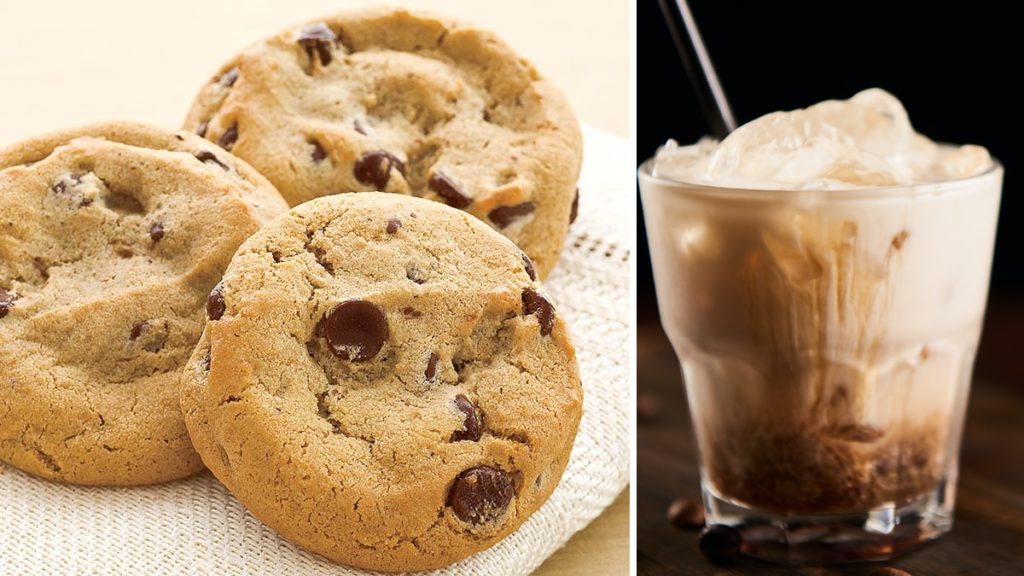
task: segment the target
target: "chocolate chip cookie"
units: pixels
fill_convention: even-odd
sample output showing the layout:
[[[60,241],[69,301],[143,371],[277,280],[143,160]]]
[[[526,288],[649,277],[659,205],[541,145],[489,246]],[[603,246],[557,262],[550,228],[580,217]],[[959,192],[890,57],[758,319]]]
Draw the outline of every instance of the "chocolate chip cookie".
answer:
[[[183,477],[203,467],[188,438],[178,403],[180,374],[201,333],[207,294],[220,278],[237,247],[264,222],[288,207],[269,183],[247,165],[199,137],[126,123],[108,123],[39,137],[0,151],[0,459],[34,475],[70,483],[120,485],[156,483]]]
[[[563,96],[526,61],[490,32],[444,18],[406,11],[380,9],[342,14],[291,29],[250,47],[225,65],[199,93],[184,126],[230,150],[268,176],[292,206],[320,196],[357,191],[384,191],[429,198],[469,212],[516,242],[532,258],[542,279],[557,262],[573,213],[582,151],[580,129]]]
[[[493,544],[512,532],[550,496],[565,468],[581,416],[582,394],[574,352],[564,323],[543,290],[530,259],[506,239],[467,214],[435,202],[395,194],[367,193],[329,196],[298,206],[245,242],[208,300],[209,322],[183,376],[182,407],[193,442],[209,468],[257,517],[295,543],[341,563],[369,569],[401,571],[443,567]]]

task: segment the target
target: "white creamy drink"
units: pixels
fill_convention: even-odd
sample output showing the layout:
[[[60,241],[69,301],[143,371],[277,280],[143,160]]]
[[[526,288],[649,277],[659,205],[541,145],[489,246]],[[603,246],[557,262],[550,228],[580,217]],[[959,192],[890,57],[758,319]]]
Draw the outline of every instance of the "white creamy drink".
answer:
[[[799,111],[772,113],[746,124],[719,143],[707,140],[683,148],[671,142],[639,170],[662,321],[681,361],[702,457],[705,489],[712,499],[779,516],[858,513],[882,507],[893,510],[927,499],[927,514],[942,516],[951,512],[960,430],[986,299],[1003,171],[980,146],[941,146],[914,132],[899,100],[874,88],[845,101],[827,101]],[[931,518],[918,535],[925,539],[948,529],[949,518]],[[899,523],[891,518],[882,533]]]

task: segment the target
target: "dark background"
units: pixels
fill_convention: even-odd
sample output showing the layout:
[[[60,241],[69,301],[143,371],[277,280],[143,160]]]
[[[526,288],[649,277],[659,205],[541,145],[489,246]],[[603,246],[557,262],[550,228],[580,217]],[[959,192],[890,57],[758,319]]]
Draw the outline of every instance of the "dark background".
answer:
[[[826,99],[844,99],[867,87],[884,87],[903,102],[917,131],[935,140],[960,144],[971,143],[986,146],[1006,167],[993,274],[993,298],[1000,299],[1019,293],[1024,286],[1024,270],[1017,264],[1024,239],[1019,216],[1024,207],[1020,192],[1021,112],[1024,108],[1024,95],[1014,87],[1021,81],[1024,28],[1010,13],[1012,3],[978,2],[881,3],[865,2],[741,2],[733,0],[691,0],[690,5],[740,125],[771,111],[802,108]],[[655,0],[638,0],[638,87],[637,92],[638,160],[645,160],[670,137],[685,145],[694,142],[708,131]],[[638,291],[641,320],[655,316],[653,283],[642,218],[638,211]]]
[[[1024,365],[1019,347],[1024,338],[1024,272],[1018,264],[1024,237],[1020,219],[1024,205],[1019,144],[1024,96],[1014,88],[1021,76],[1024,28],[1010,13],[1011,9],[993,2],[919,3],[825,2],[809,3],[720,0],[689,0],[739,124],[769,112],[804,107],[828,98],[847,98],[866,87],[883,87],[903,101],[917,130],[936,141],[983,144],[1006,168],[990,296],[962,445],[955,529],[938,541],[889,563],[918,576],[978,574],[1005,576],[1024,574]],[[682,532],[666,522],[666,509],[675,497],[699,498],[699,469],[678,364],[659,324],[641,212],[638,224],[638,391],[637,482],[638,573],[642,575],[785,574],[867,576],[878,566],[861,564],[791,571],[745,558],[726,568],[711,566],[697,551],[696,532]],[[638,0],[638,158],[642,162],[670,137],[689,145],[708,131],[663,22],[656,0]]]

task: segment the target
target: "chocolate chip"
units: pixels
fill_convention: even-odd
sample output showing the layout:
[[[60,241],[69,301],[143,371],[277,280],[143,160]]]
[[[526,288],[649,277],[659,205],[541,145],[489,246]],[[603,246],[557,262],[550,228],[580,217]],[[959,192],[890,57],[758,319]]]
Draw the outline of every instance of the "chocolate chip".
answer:
[[[221,136],[218,141],[218,144],[223,148],[230,151],[233,147],[237,140],[239,135],[237,122],[229,127]]]
[[[882,567],[876,569],[871,572],[869,576],[912,576],[911,573],[901,569],[890,567]]]
[[[331,51],[337,42],[337,37],[333,31],[324,23],[320,22],[303,27],[299,32],[298,42],[306,52],[311,62],[315,59],[314,54],[318,55],[322,66],[327,66],[332,60],[332,55]]]
[[[482,426],[475,405],[466,397],[460,394],[455,397],[455,406],[464,416],[463,429],[454,431],[450,438],[449,442],[467,441],[479,441],[482,435]]]
[[[393,234],[397,232],[402,226],[402,222],[397,218],[392,217],[388,221],[386,228],[387,234]]]
[[[667,519],[673,526],[679,529],[684,530],[694,529],[703,527],[705,523],[705,515],[703,507],[699,502],[689,499],[679,498],[672,502],[667,511]]]
[[[524,264],[524,268],[531,280],[537,280],[537,277],[535,269],[531,259],[523,252],[522,256]]]
[[[14,302],[18,299],[17,295],[4,289],[0,289],[0,319],[7,315],[10,309],[14,307]]]
[[[407,278],[413,282],[420,285],[424,284],[427,280],[425,276],[422,271],[415,267],[410,265],[407,269]]]
[[[525,202],[510,206],[500,206],[493,209],[488,213],[488,218],[500,228],[503,229],[507,227],[517,220],[525,217],[533,213],[535,209],[535,205],[531,202]]]
[[[447,502],[457,517],[464,522],[474,525],[495,521],[503,515],[513,496],[513,485],[508,475],[502,471],[488,466],[477,466],[461,472],[455,479],[449,492]]]
[[[194,155],[198,160],[205,163],[211,162],[217,165],[221,168],[226,171],[230,170],[229,166],[220,160],[213,152],[209,151],[202,151]]]
[[[73,173],[62,175],[58,181],[50,189],[57,194],[62,195],[67,193],[68,181],[72,181],[72,185],[80,184],[85,174],[80,172],[78,173]]]
[[[221,76],[217,83],[224,88],[229,88],[233,86],[237,80],[239,76],[239,70],[236,66]]]
[[[424,373],[425,379],[428,381],[433,380],[436,374],[436,370],[439,357],[436,352],[432,352],[428,358],[428,359]]]
[[[222,291],[223,287],[221,282],[216,285],[211,292],[208,297],[206,306],[207,314],[210,320],[219,320],[223,315],[226,309],[226,306]]]
[[[401,310],[402,314],[407,318],[417,318],[422,316],[422,312],[414,308],[406,306]]]
[[[361,183],[373,186],[379,191],[384,191],[389,180],[392,167],[397,169],[400,173],[404,173],[404,166],[398,158],[385,151],[378,150],[365,153],[356,163],[353,170],[355,178]]]
[[[196,134],[201,137],[205,137],[206,133],[208,129],[209,121],[201,121],[197,126],[196,130]]]
[[[334,307],[323,319],[322,331],[332,352],[341,359],[357,362],[368,360],[376,356],[387,340],[389,335],[387,319],[383,309],[377,304],[363,300],[348,300]]]
[[[472,200],[461,191],[453,181],[439,170],[430,176],[428,183],[428,188],[440,196],[448,205],[459,209],[463,209],[469,206]]]
[[[130,334],[129,338],[132,342],[136,340],[141,336],[143,332],[149,325],[148,321],[140,321],[133,324]]]
[[[160,241],[164,236],[165,232],[162,223],[156,222],[151,225],[149,232],[151,239],[155,242]]]
[[[905,230],[901,230],[898,234],[894,235],[891,241],[891,246],[893,250],[897,251],[901,250],[907,239],[910,234]]]
[[[315,163],[319,163],[327,158],[327,154],[324,148],[316,141],[314,140],[309,142],[313,148],[312,155],[311,153],[312,158]]]
[[[702,554],[713,563],[722,564],[730,562],[739,554],[742,540],[739,532],[727,525],[717,524],[704,528],[700,534],[698,544]]]
[[[575,222],[578,215],[579,195],[579,190],[577,186],[574,198],[571,206],[570,219],[569,221],[570,225]]]
[[[541,335],[549,335],[553,328],[555,320],[555,311],[553,305],[544,297],[532,289],[525,289],[522,294],[522,299],[524,315],[536,315],[540,328]]]

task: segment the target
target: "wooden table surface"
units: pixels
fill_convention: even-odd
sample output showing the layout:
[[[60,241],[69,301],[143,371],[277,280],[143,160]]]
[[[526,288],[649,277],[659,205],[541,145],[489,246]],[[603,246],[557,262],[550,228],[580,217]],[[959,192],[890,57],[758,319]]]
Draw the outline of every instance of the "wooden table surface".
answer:
[[[880,566],[894,566],[917,576],[971,575],[1004,576],[1024,574],[1024,388],[1019,380],[1005,382],[982,378],[973,385],[962,448],[961,471],[953,532],[892,562],[792,570],[745,558],[726,568],[709,564],[696,549],[696,533],[677,530],[668,524],[664,513],[674,497],[700,498],[696,451],[684,391],[674,354],[657,321],[649,320],[638,325],[638,392],[657,400],[658,416],[638,426],[637,528],[638,532],[638,575],[670,574],[701,575],[751,574],[866,575]],[[1016,306],[1010,311],[996,304],[990,308],[981,358],[994,375],[1020,369],[1000,364],[1020,364],[1019,353],[998,357],[984,345],[995,336],[1016,335],[1019,344],[1024,308]],[[993,342],[993,346],[1003,346],[1002,340]]]
[[[4,2],[0,11],[0,72],[0,147],[41,132],[107,119],[132,119],[172,127],[179,126],[196,92],[221,63],[248,44],[288,26],[340,10],[382,4],[432,10],[493,29],[565,93],[581,121],[628,138],[629,120],[630,0],[519,0],[510,3],[493,0],[392,0],[384,3],[367,0],[178,0],[169,3],[155,0],[34,0],[30,2]],[[541,575],[626,574],[629,566],[629,492],[551,558],[536,572]],[[633,158],[622,158],[632,166]]]

